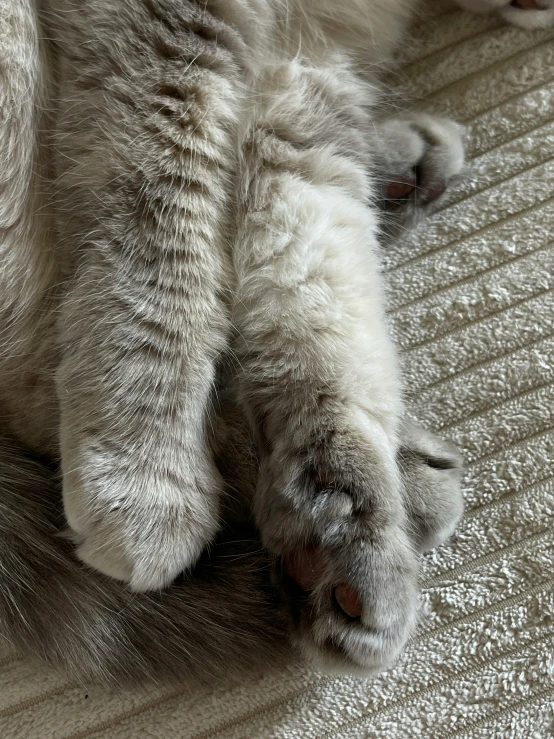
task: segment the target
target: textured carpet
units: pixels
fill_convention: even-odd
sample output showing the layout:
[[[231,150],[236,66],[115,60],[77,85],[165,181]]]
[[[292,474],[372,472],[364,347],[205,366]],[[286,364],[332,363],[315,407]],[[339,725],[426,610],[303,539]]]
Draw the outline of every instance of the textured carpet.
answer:
[[[330,678],[298,670],[209,694],[157,691],[110,694],[69,683],[49,670],[29,665],[8,650],[0,651],[0,735],[5,739],[145,739],[366,739],[541,738],[554,736],[554,487],[552,469],[554,442],[554,31],[529,33],[502,25],[497,19],[472,17],[433,0],[434,22],[421,29],[407,71],[406,94],[423,105],[457,118],[468,126],[470,163],[467,176],[427,224],[384,255],[394,330],[403,351],[407,383],[416,414],[432,428],[453,439],[464,451],[467,464],[466,487],[467,513],[453,542],[430,555],[425,562],[422,626],[400,663],[389,672],[372,680]]]

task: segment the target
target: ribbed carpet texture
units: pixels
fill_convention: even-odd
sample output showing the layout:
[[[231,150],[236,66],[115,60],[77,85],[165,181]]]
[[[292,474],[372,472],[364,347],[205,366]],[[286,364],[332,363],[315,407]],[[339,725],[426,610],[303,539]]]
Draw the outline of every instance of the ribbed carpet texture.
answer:
[[[326,676],[296,670],[207,694],[164,689],[116,693],[71,684],[51,670],[26,663],[7,649],[0,653],[0,736],[4,739],[272,739],[410,739],[415,736],[432,739],[540,739],[554,736],[554,488],[552,466],[554,453],[554,31],[528,32],[504,25],[497,18],[472,16],[436,0],[429,0],[433,18],[419,29],[402,81],[408,98],[422,108],[449,115],[467,126],[469,162],[466,175],[426,223],[383,254],[394,333],[403,353],[407,388],[415,414],[432,429],[453,440],[463,450],[467,467],[465,486],[467,512],[453,540],[425,558],[421,628],[399,663],[390,671],[371,680]]]

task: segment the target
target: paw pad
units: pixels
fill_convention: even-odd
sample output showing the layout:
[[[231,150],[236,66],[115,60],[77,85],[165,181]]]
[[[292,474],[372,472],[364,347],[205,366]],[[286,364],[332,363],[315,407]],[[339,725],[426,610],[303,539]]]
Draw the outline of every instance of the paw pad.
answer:
[[[386,192],[386,196],[387,200],[400,200],[405,198],[415,189],[417,182],[415,175],[412,177],[398,177],[387,185]]]
[[[341,583],[334,589],[334,596],[337,603],[343,612],[348,616],[352,618],[360,618],[363,612],[363,604],[359,593],[351,586],[345,583]]]

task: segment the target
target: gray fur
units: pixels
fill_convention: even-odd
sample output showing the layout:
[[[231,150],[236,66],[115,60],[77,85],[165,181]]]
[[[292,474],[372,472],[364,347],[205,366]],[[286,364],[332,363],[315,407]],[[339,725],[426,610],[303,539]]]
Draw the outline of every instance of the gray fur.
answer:
[[[416,623],[419,552],[448,536],[461,514],[458,459],[437,440],[406,426],[397,358],[386,325],[378,249],[383,227],[378,203],[382,184],[420,168],[424,190],[451,180],[464,164],[459,130],[452,124],[423,116],[387,121],[378,120],[375,70],[387,61],[417,4],[411,0],[312,0],[89,0],[47,0],[37,9],[31,0],[14,0],[2,21],[9,31],[0,42],[0,69],[4,75],[0,151],[6,174],[0,193],[1,323],[0,394],[3,410],[0,632],[20,646],[71,670],[106,679],[215,678],[222,664],[240,667],[286,659],[286,632],[302,653],[325,667],[368,673],[389,664],[404,646]],[[310,591],[303,590],[285,567],[288,555],[310,548],[326,563],[324,574]],[[355,591],[360,613],[351,618],[336,598],[338,586]],[[424,205],[412,195],[396,209],[401,218]],[[58,536],[60,494],[71,538]]]

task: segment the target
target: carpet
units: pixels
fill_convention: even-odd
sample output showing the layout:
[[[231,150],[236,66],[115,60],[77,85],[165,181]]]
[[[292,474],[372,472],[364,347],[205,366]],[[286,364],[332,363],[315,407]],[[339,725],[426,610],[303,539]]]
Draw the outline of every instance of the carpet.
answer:
[[[503,25],[498,18],[472,16],[436,0],[430,0],[431,20],[420,27],[403,75],[404,95],[421,107],[452,116],[467,126],[469,162],[465,177],[424,225],[384,253],[393,331],[402,351],[409,398],[415,415],[434,430],[453,440],[463,451],[466,462],[465,492],[467,512],[452,542],[427,556],[424,564],[421,626],[398,665],[372,680],[324,676],[293,668],[280,675],[249,681],[207,694],[163,689],[111,693],[70,682],[46,668],[23,661],[7,647],[0,647],[0,735],[5,739],[281,739],[411,739],[415,737],[434,739],[540,739],[554,735],[554,486],[552,468],[554,452],[554,31],[527,32]]]

